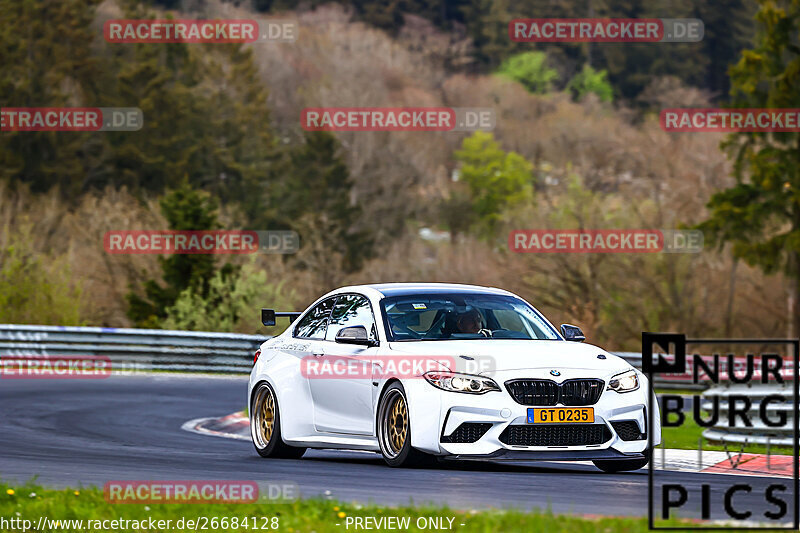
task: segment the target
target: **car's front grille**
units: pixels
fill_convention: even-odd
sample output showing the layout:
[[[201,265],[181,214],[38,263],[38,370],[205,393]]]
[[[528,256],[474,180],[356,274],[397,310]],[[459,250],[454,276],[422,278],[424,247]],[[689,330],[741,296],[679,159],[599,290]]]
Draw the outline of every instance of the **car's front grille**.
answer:
[[[560,391],[560,402],[565,405],[578,406],[592,405],[598,401],[605,385],[604,381],[597,379],[574,379],[565,381],[561,384]]]
[[[559,395],[559,388],[558,384],[550,380],[517,380],[506,382],[506,386],[514,399],[519,403],[524,405],[553,406],[557,404]]]
[[[446,443],[473,443],[477,441],[492,427],[493,423],[469,423],[465,422],[458,426],[450,435],[441,437],[441,442]]]
[[[611,433],[605,424],[571,424],[569,425],[510,425],[501,433],[499,440],[507,445],[526,446],[581,446],[602,444],[611,438]]]
[[[640,432],[639,426],[637,422],[632,420],[625,421],[617,421],[611,422],[611,424],[618,436],[624,441],[628,441],[643,440],[647,438],[647,434]]]
[[[573,379],[564,381],[560,385],[552,380],[542,379],[519,379],[505,382],[507,389],[516,402],[523,405],[540,406],[553,406],[559,403],[570,406],[583,406],[595,404],[599,399],[603,391],[605,384],[601,379]]]

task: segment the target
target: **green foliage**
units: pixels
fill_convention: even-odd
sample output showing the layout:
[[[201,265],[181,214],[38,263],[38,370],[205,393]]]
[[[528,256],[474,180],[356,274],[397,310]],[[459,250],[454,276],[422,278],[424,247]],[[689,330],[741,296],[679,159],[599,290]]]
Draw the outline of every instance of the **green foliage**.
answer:
[[[517,7],[518,0],[467,0],[459,11],[463,16],[461,22],[465,24],[469,35],[473,40],[475,45],[474,55],[479,62],[492,68],[496,68],[504,60],[515,54],[530,49],[527,43],[521,45],[510,40],[508,34],[508,24],[518,14],[524,12],[524,8]],[[534,16],[534,12],[530,11],[525,17]],[[557,16],[554,12],[544,16]]]
[[[334,136],[326,132],[310,132],[305,135],[305,142],[291,149],[285,162],[286,178],[267,187],[263,203],[268,208],[260,219],[266,228],[274,229],[285,228],[297,230],[300,235],[301,247],[310,253],[320,247],[320,253],[329,255],[330,260],[336,256],[341,258],[340,268],[345,272],[354,272],[360,268],[364,260],[372,256],[373,242],[370,230],[360,227],[361,208],[351,200],[352,181],[347,167],[339,153],[339,145]]]
[[[509,78],[522,84],[530,93],[543,94],[548,93],[551,89],[553,81],[557,80],[558,76],[557,71],[547,66],[547,55],[543,52],[526,52],[511,57],[502,63],[497,72],[501,75]]]
[[[445,2],[440,0],[344,0],[341,2],[354,8],[358,18],[388,31],[397,31],[403,24],[405,15],[411,13],[429,19],[442,26],[449,27],[452,19],[461,20],[460,8],[462,4],[466,4],[466,0],[449,0]],[[255,0],[259,5],[272,4],[272,8],[279,9],[283,6],[291,8],[297,4],[287,0]],[[312,0],[311,5],[315,6],[324,4],[327,0]]]
[[[494,236],[503,211],[524,201],[532,195],[533,177],[531,163],[515,152],[505,152],[494,139],[493,134],[477,131],[473,135],[465,139],[460,150],[455,152],[455,158],[461,164],[459,180],[464,182],[469,190],[471,209],[476,229],[480,235],[490,239]]]
[[[97,0],[0,0],[4,23],[0,29],[0,49],[4,66],[0,74],[0,101],[5,106],[45,106],[140,107],[144,116],[144,127],[137,132],[45,133],[4,133],[0,143],[0,176],[31,184],[34,191],[42,191],[56,185],[71,199],[87,189],[126,185],[130,190],[159,192],[176,187],[185,176],[192,185],[208,190],[225,202],[249,199],[275,160],[275,148],[271,133],[266,90],[258,76],[251,49],[238,44],[171,44],[91,45],[98,41],[97,28],[92,26]],[[137,2],[126,1],[125,18],[160,18]]]
[[[800,281],[800,133],[732,133],[723,145],[733,159],[737,185],[713,195],[709,203],[710,218],[700,226],[711,240],[719,244],[731,242],[735,256],[761,268],[767,273],[782,272]],[[797,35],[800,28],[800,0],[777,2],[763,0],[757,18],[760,28],[756,47],[743,52],[739,62],[730,69],[734,106],[742,108],[800,108],[800,50],[797,46]]]
[[[601,101],[610,102],[613,100],[613,89],[607,78],[607,72],[604,70],[597,71],[587,64],[585,64],[580,72],[576,73],[574,77],[567,84],[566,89],[571,93],[574,100],[579,101],[583,100],[588,93],[594,93]]]
[[[725,95],[728,91],[727,68],[752,41],[753,19],[756,9],[754,0],[677,0],[667,3],[646,3],[623,0],[591,1],[577,4],[563,0],[555,0],[545,3],[538,0],[458,0],[443,2],[428,0],[339,0],[346,5],[353,5],[361,19],[389,31],[397,31],[405,12],[429,19],[441,28],[450,29],[456,24],[464,26],[474,45],[473,55],[480,68],[492,71],[505,60],[515,55],[535,48],[546,49],[553,64],[563,65],[566,73],[587,64],[598,70],[606,70],[615,95],[633,100],[655,76],[676,76],[686,85],[707,89],[714,94]],[[575,17],[624,18],[699,18],[705,25],[703,40],[698,43],[672,43],[661,45],[649,43],[517,43],[508,38],[508,23],[516,18],[571,18]],[[259,4],[270,4],[270,0],[258,0]]]
[[[140,44],[116,53],[108,69],[117,78],[108,82],[117,88],[116,105],[135,105],[143,110],[145,124],[141,131],[109,134],[112,149],[92,184],[100,187],[108,182],[160,192],[167,188],[175,188],[184,176],[194,185],[211,192],[223,201],[236,201],[248,199],[258,182],[267,173],[274,158],[275,147],[270,130],[266,90],[258,77],[251,50],[238,45]],[[145,16],[135,11],[131,16]]]
[[[196,287],[187,287],[179,296],[174,305],[168,308],[163,326],[166,329],[252,333],[264,334],[264,330],[258,319],[260,308],[267,306],[279,309],[291,309],[295,299],[294,292],[287,292],[283,282],[275,284],[269,283],[266,272],[257,268],[253,260],[235,274],[227,275],[220,271],[211,278],[208,289],[205,294]]]
[[[678,449],[697,450],[705,427],[699,426],[692,416],[687,416],[680,426],[668,426],[662,427],[662,438],[667,449]],[[743,449],[743,453],[766,454],[767,450],[766,445],[747,443]],[[793,455],[793,446],[778,446],[771,444],[769,453],[780,455]],[[722,451],[726,449],[725,444],[712,444],[703,437],[703,450],[715,450]],[[697,391],[686,391],[687,395],[697,394]],[[679,394],[673,390],[669,390],[666,394]],[[726,448],[730,451],[730,443]],[[670,419],[676,416],[671,414]],[[739,449],[737,445],[737,453]]]
[[[34,524],[43,516],[50,522],[45,529],[79,533],[90,529],[100,529],[104,519],[137,520],[141,525],[123,521],[127,526],[118,529],[145,530],[149,519],[169,525],[158,529],[181,530],[193,529],[186,524],[207,524],[217,530],[246,532],[255,529],[326,533],[339,533],[343,527],[339,525],[345,516],[362,520],[366,517],[392,516],[401,519],[408,516],[409,532],[430,531],[416,526],[419,518],[452,517],[460,532],[473,533],[492,531],[514,532],[521,531],[546,531],[552,533],[594,533],[598,532],[645,533],[649,531],[647,517],[587,517],[549,512],[525,512],[512,509],[456,510],[447,507],[426,505],[382,506],[369,503],[344,502],[330,499],[300,499],[290,502],[259,501],[251,503],[134,503],[121,505],[108,502],[101,488],[92,486],[76,489],[50,489],[30,482],[23,485],[12,485],[0,481],[0,514],[11,524],[13,519],[20,520],[18,529],[23,528],[21,520],[28,520]],[[659,521],[658,525],[671,525],[674,529],[696,525],[674,519]],[[232,518],[236,519],[237,527],[233,527]],[[176,527],[181,519],[183,527]],[[74,520],[83,521],[79,526]]]
[[[139,327],[159,328],[162,320],[167,317],[167,308],[173,305],[184,290],[191,289],[202,296],[208,294],[210,281],[215,273],[215,259],[214,255],[194,254],[175,254],[158,258],[162,269],[164,286],[155,280],[147,280],[144,285],[144,297],[133,291],[127,295],[129,306],[128,315]],[[221,228],[217,219],[217,201],[208,193],[194,189],[185,181],[181,186],[165,195],[160,202],[162,213],[168,222],[170,230],[186,230],[190,231],[213,230]],[[221,275],[229,275],[234,268],[227,264],[221,271]]]
[[[90,26],[99,0],[0,0],[0,11],[3,21],[0,25],[0,55],[2,62],[0,73],[0,104],[4,107],[45,107],[74,106],[79,102],[92,102],[96,93],[96,88],[93,83],[100,71],[96,58],[92,56],[91,43],[96,37],[96,30]],[[0,138],[0,177],[28,182],[34,191],[45,190],[58,183],[66,191],[75,192],[80,189],[86,170],[88,140],[92,135],[87,133],[27,132],[3,132]]]
[[[621,349],[634,350],[641,345],[641,331],[684,331],[688,334],[714,331],[711,326],[718,323],[719,306],[712,300],[708,301],[709,280],[699,269],[704,260],[700,254],[656,253],[532,253],[519,255],[514,259],[525,265],[520,271],[525,290],[520,291],[522,295],[529,294],[540,308],[551,309],[562,321],[580,324],[589,339],[607,339]],[[633,228],[660,228],[669,227],[654,200],[640,200],[635,203],[616,193],[594,191],[585,185],[580,175],[570,171],[567,165],[566,190],[539,207],[522,203],[511,216],[510,228],[589,230]]]
[[[69,264],[65,256],[43,255],[36,253],[31,245],[32,237],[31,225],[25,225],[21,231],[14,233],[4,230],[5,236],[10,242],[5,248],[0,248],[0,323],[80,325],[82,293],[80,284],[73,282]]]

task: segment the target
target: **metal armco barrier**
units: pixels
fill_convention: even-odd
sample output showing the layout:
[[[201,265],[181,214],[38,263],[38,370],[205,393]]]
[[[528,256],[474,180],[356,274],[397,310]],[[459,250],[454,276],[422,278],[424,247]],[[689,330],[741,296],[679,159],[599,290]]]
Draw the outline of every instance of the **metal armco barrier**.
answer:
[[[205,372],[250,373],[254,353],[267,336],[206,332],[119,328],[20,325],[0,325],[0,356],[73,355],[105,356],[111,360],[112,366],[121,369]],[[692,388],[691,374],[666,377],[656,382],[659,387]],[[642,354],[633,352],[619,352],[615,353],[637,368],[641,368]]]
[[[707,387],[702,384],[694,384],[692,374],[690,368],[686,373],[680,374],[657,374],[654,378],[654,385],[661,389],[702,390]],[[633,366],[638,369],[642,369],[642,354],[635,352],[611,352],[624,359]]]
[[[710,441],[737,444],[751,443],[792,446],[794,439],[794,393],[792,381],[781,384],[736,385],[732,384],[710,388],[702,394],[701,407],[710,415],[713,403],[710,397],[719,396],[719,417],[715,425],[703,432],[703,437]],[[752,426],[746,426],[738,416],[735,420],[735,427],[729,427],[729,403],[728,398],[732,395],[746,396],[752,403],[747,413]],[[785,423],[778,427],[772,427],[763,423],[759,413],[760,406],[765,397],[778,394],[785,398],[786,402],[770,402],[765,409],[770,420],[778,422],[782,416],[786,417]]]
[[[35,356],[39,355],[78,356],[101,356],[110,358],[113,369],[132,371],[141,370],[156,370],[198,372],[249,373],[255,352],[267,336],[206,332],[113,328],[15,325],[0,325],[0,360],[4,356]]]

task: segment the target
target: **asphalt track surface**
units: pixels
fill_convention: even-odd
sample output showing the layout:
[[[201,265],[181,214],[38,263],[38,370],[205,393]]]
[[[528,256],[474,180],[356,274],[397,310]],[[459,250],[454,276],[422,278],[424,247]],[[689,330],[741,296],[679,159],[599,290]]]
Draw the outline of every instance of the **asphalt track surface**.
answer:
[[[371,502],[386,505],[437,503],[460,509],[502,508],[549,509],[557,513],[617,515],[647,515],[648,469],[630,473],[606,474],[589,465],[561,463],[500,464],[496,463],[458,463],[418,470],[388,468],[376,454],[312,449],[300,460],[270,460],[260,458],[246,441],[200,435],[182,430],[182,423],[195,418],[226,415],[244,408],[247,379],[241,378],[134,375],[91,380],[0,379],[0,479],[21,483],[36,477],[38,483],[56,487],[101,486],[111,480],[245,480],[298,483],[303,497],[323,496],[345,501]],[[735,483],[749,483],[753,493],[736,495],[736,507],[753,510],[753,520],[762,519],[762,512],[776,508],[763,500],[767,485],[780,480],[788,486],[789,514],[793,513],[791,480],[677,472],[656,472],[658,482],[679,483],[689,487],[690,501],[680,515],[693,516],[699,508],[700,484],[710,484],[712,517],[723,519],[723,492]]]

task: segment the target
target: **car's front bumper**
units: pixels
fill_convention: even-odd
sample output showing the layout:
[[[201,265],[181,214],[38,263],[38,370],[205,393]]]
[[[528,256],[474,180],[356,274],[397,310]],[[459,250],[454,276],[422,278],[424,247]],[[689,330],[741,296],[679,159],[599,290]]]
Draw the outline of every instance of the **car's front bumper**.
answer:
[[[647,401],[647,380],[642,376],[639,390],[620,394],[613,391],[605,391],[592,407],[594,414],[593,428],[588,424],[547,424],[554,429],[545,433],[557,438],[528,437],[532,432],[541,433],[529,428],[543,424],[527,424],[528,406],[517,403],[506,389],[503,382],[515,376],[495,376],[502,390],[479,395],[448,392],[437,389],[422,379],[410,380],[403,382],[409,397],[412,446],[428,453],[465,459],[518,460],[580,460],[622,458],[641,458],[648,445],[647,434],[652,430],[654,446],[660,443],[660,428],[657,403]],[[580,445],[564,445],[557,436],[564,432],[577,432],[590,431],[603,436],[591,440],[592,444]],[[482,436],[473,442],[448,442],[462,424],[484,424],[485,431],[475,426],[469,428]],[[640,433],[636,439],[630,441],[631,435],[617,430],[619,422],[630,422]],[[649,428],[648,413],[651,404],[655,407],[654,428]],[[518,434],[516,438],[508,437],[511,430]],[[575,374],[563,378],[583,377]],[[521,440],[519,434],[525,434]]]
[[[600,450],[558,450],[536,451],[504,450],[499,450],[493,453],[484,455],[475,454],[453,455],[445,455],[442,459],[453,460],[498,461],[581,461],[607,459],[611,460],[620,459],[642,459],[646,457],[643,452],[633,453],[623,453],[611,448]]]

